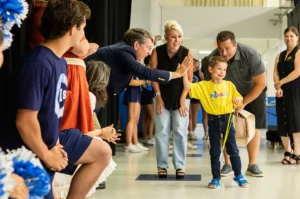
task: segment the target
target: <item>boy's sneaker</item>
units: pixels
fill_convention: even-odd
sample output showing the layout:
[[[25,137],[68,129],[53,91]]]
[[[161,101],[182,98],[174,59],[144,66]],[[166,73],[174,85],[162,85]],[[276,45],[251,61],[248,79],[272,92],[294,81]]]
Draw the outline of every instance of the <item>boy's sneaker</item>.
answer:
[[[191,140],[196,141],[197,139],[196,135],[194,134],[196,133],[188,133],[188,139]]]
[[[197,149],[197,146],[192,144],[193,143],[187,142],[187,145],[188,149],[194,150]]]
[[[133,144],[126,146],[125,147],[125,151],[127,152],[134,153],[138,153],[142,151],[140,148],[136,147],[136,145],[131,145]]]
[[[234,174],[234,173],[231,166],[230,165],[225,163],[222,168],[220,172],[220,173],[222,177],[226,177]]]
[[[264,175],[263,173],[259,168],[257,164],[252,164],[254,165],[248,166],[247,172],[246,170],[246,175],[249,175],[255,177],[263,177]]]
[[[139,143],[135,145],[132,146],[134,146],[142,151],[147,151],[150,149],[148,148],[143,146],[143,145]]]

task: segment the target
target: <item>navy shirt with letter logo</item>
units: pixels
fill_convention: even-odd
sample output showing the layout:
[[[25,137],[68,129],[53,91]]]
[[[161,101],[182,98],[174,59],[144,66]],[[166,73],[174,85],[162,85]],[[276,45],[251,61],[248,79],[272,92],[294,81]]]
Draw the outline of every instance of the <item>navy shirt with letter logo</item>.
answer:
[[[67,78],[66,74],[67,66],[65,59],[56,56],[49,48],[42,46],[38,46],[31,51],[25,58],[18,69],[13,75],[12,80],[12,89],[10,89],[10,94],[9,107],[11,115],[7,119],[6,125],[8,125],[0,135],[0,146],[4,149],[12,149],[17,148],[24,144],[16,128],[15,122],[17,109],[25,109],[38,111],[38,119],[40,126],[43,141],[47,145],[49,149],[55,145],[58,139],[59,133],[59,128],[64,108],[64,104],[66,96],[67,82]]]

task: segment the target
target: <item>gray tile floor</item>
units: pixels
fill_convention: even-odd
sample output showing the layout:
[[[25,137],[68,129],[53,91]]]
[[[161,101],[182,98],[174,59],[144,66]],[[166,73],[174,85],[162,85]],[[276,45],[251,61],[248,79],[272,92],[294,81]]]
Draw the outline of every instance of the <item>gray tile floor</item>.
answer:
[[[249,188],[245,189],[239,188],[232,180],[233,176],[222,178],[221,183],[221,188],[218,190],[211,190],[206,187],[211,178],[210,162],[207,144],[201,140],[203,134],[203,130],[201,124],[197,128],[197,133],[198,141],[194,142],[199,146],[196,151],[188,151],[188,154],[202,154],[202,157],[187,157],[187,163],[186,174],[196,174],[201,175],[201,181],[194,181],[190,182],[184,181],[135,181],[140,174],[155,174],[156,170],[155,147],[150,147],[150,151],[135,154],[123,152],[123,146],[117,146],[117,155],[112,158],[118,165],[116,169],[106,182],[107,188],[103,190],[97,190],[95,194],[89,198],[93,199],[100,198],[123,199],[205,199],[203,198],[216,199],[224,198],[237,199],[300,199],[300,165],[282,165],[280,162],[283,157],[284,149],[270,149],[265,139],[265,131],[262,131],[261,145],[258,160],[258,164],[266,176],[262,178],[258,178],[246,176],[250,184]],[[242,169],[245,173],[248,162],[247,152],[245,147],[241,147],[240,152],[243,167]],[[171,158],[169,159],[170,167],[168,172],[172,174],[176,174],[171,162]]]

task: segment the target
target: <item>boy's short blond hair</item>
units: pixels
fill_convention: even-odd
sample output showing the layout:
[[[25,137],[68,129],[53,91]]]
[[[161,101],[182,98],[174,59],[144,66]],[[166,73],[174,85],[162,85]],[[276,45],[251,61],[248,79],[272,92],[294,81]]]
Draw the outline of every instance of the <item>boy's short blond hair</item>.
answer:
[[[227,62],[225,58],[220,56],[214,56],[210,58],[209,61],[209,66],[213,68],[219,63],[223,63],[222,62],[227,64]]]

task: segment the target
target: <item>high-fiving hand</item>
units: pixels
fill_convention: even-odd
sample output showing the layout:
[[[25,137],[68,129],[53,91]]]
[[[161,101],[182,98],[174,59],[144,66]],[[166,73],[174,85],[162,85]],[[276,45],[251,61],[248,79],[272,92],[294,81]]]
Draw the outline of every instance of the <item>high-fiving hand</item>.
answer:
[[[187,72],[189,68],[191,65],[192,61],[189,57],[185,57],[185,58],[181,64],[178,64],[178,67],[176,71],[175,71],[178,75],[179,77],[183,77]]]

